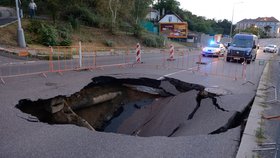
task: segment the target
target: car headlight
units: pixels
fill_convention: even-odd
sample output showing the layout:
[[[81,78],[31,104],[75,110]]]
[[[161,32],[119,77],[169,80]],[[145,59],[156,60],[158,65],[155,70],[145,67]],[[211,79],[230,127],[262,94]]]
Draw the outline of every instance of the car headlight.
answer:
[[[246,54],[247,56],[250,55],[250,51],[247,51]]]

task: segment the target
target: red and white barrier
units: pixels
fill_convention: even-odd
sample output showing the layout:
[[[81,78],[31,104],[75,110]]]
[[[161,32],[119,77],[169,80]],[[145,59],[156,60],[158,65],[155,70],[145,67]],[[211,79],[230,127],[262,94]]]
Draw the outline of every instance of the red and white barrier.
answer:
[[[171,61],[175,60],[174,57],[174,45],[172,44],[170,45],[169,54],[169,58],[166,60]]]
[[[136,63],[141,63],[141,50],[140,45],[141,44],[137,43],[136,50]]]

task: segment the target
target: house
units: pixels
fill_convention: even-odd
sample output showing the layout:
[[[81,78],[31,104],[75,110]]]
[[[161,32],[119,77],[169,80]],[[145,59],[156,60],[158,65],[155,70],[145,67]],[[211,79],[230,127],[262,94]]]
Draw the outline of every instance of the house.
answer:
[[[162,17],[159,21],[159,23],[180,23],[184,22],[178,15],[173,12],[170,12],[168,13],[163,16]]]
[[[159,33],[162,35],[167,37],[171,39],[187,39],[188,31],[188,26],[187,22],[185,22],[176,14],[172,12],[165,14],[159,21]]]
[[[157,10],[151,7],[150,7],[148,11],[148,15],[147,13],[146,17],[144,21],[141,21],[141,26],[146,30],[152,33],[157,34],[158,34],[158,21],[160,16],[160,12]]]
[[[146,19],[153,22],[158,22],[160,15],[159,11],[155,9],[150,7],[149,10],[148,14],[146,15]]]
[[[238,22],[237,22],[236,26],[236,30],[240,30],[241,31],[247,28],[252,27],[256,27],[261,29],[265,32],[266,32],[268,36],[273,37],[280,37],[280,23],[276,18],[272,17],[259,17],[255,19],[244,19]]]
[[[244,19],[242,20],[238,22],[237,22],[235,30],[245,30],[247,28],[254,27],[256,22],[255,23],[255,19]]]

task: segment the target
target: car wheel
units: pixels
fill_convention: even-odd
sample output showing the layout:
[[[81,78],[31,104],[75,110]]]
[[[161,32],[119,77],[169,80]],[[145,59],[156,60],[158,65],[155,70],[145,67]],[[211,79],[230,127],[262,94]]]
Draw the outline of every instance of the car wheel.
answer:
[[[226,61],[229,62],[230,62],[231,58],[230,57],[226,57]]]
[[[246,62],[248,64],[252,63],[251,62],[251,59],[247,59]]]

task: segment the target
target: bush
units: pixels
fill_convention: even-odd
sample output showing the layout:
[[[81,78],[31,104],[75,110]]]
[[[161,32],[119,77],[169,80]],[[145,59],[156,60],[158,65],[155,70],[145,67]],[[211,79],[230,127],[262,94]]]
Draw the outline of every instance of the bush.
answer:
[[[57,26],[57,31],[59,35],[59,45],[64,46],[70,46],[72,44],[71,35],[71,30],[72,28],[70,24],[68,28],[67,26],[65,27],[66,26],[58,27]]]
[[[72,40],[70,39],[62,39],[64,40],[60,41],[59,45],[62,46],[70,46],[72,44]]]
[[[96,15],[96,17],[98,21],[97,20],[98,25],[95,27],[102,28],[110,28],[111,26],[111,20],[109,18],[103,17],[100,15]]]
[[[43,22],[42,22],[38,20],[31,20],[30,23],[27,28],[27,31],[34,33],[39,33],[40,29],[42,28]]]
[[[120,24],[119,27],[119,29],[127,34],[135,35],[134,34],[134,29],[132,25],[127,22],[120,21],[122,22],[118,23]]]
[[[56,28],[50,25],[42,25],[42,28],[40,30],[41,43],[44,45],[49,46],[53,46],[58,44],[57,40],[58,36],[57,30],[55,29]]]
[[[165,37],[161,36],[158,36],[156,37],[157,47],[164,47],[165,45],[165,39],[166,41]]]
[[[159,47],[163,47],[164,45],[165,38],[163,36],[151,35],[146,35],[142,37],[143,42],[146,46],[150,47],[154,47],[158,48]]]
[[[26,34],[25,35],[25,40],[27,44],[33,44],[34,39],[32,39],[32,35]]]
[[[7,0],[1,0],[0,5],[1,6],[11,6],[15,4],[13,2],[15,1]]]
[[[68,20],[69,20],[71,27],[75,30],[79,29],[80,28],[80,24],[78,19],[73,17],[74,16],[70,16]]]
[[[142,37],[143,43],[144,44],[149,47],[156,47],[157,45],[155,38],[151,36],[144,36]]]
[[[41,39],[40,30],[41,30],[43,25],[44,25],[42,21],[36,20],[30,20],[30,22],[27,26],[26,31],[30,33],[25,34],[25,39],[28,44],[37,43],[41,43]]]
[[[113,41],[109,40],[105,40],[105,45],[109,47],[113,47],[114,43]]]
[[[134,25],[133,29],[135,30],[133,32],[136,37],[141,37],[142,35],[143,28],[139,25]]]
[[[61,25],[56,26],[49,24],[43,22],[38,20],[32,20],[28,26],[27,31],[29,32],[29,36],[27,33],[26,39],[27,38],[26,42],[30,44],[33,43],[37,43],[48,46],[60,45],[63,46],[68,46],[72,44],[71,35],[72,27],[70,24],[68,25],[63,24]]]
[[[99,26],[99,21],[100,21],[99,17],[90,11],[89,8],[82,6],[75,5],[70,8],[64,13],[64,17],[63,18],[70,22],[73,27],[74,28],[79,25],[76,24],[79,24],[79,21],[83,23],[88,26],[95,26],[95,27]]]

